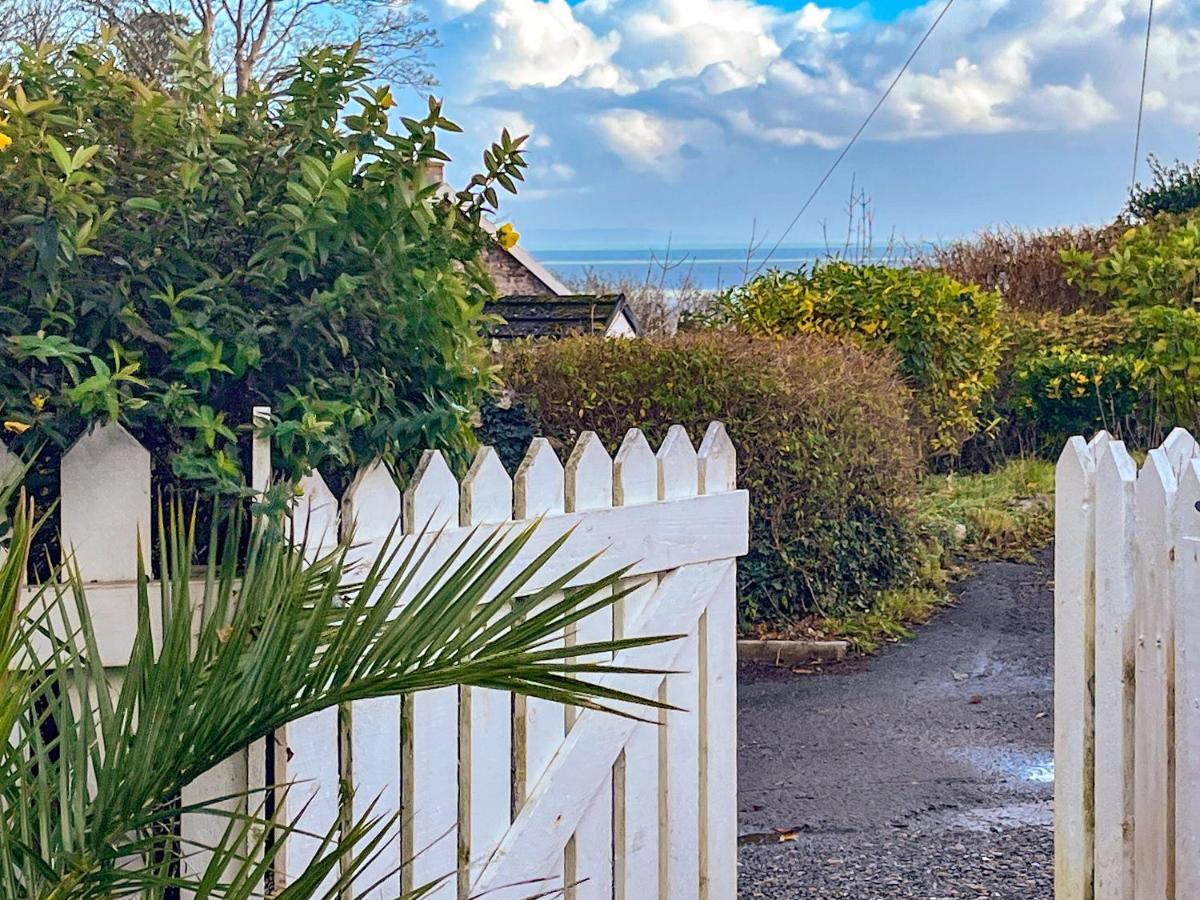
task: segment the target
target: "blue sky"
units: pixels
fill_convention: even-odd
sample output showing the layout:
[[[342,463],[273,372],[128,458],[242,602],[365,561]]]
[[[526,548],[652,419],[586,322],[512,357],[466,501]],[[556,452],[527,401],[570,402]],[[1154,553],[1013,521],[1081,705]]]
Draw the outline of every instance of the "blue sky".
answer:
[[[451,181],[468,178],[483,147],[503,127],[530,135],[528,187],[501,207],[534,249],[584,245],[641,247],[666,243],[744,245],[754,230],[775,240],[945,2],[814,0],[425,0],[444,45],[434,56],[448,113],[467,129],[447,147],[457,161],[448,170]],[[994,225],[1037,227],[1108,220],[1124,202],[1131,167],[1146,0],[958,0],[889,101],[787,242],[806,244],[843,231],[851,179],[871,196],[877,244],[892,234],[909,241],[957,237]],[[1200,5],[1189,0],[1158,0],[1142,151],[1195,159],[1200,143]]]

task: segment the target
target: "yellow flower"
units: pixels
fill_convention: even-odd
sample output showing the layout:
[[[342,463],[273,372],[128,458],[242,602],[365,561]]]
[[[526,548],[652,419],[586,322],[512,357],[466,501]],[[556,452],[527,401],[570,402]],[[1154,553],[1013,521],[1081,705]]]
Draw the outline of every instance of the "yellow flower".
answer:
[[[38,392],[31,395],[30,401],[35,413],[40,413],[44,408],[48,398],[46,394]]]
[[[520,236],[510,223],[506,223],[498,228],[496,236],[499,243],[504,249],[509,250],[517,244]]]
[[[13,143],[12,138],[6,134],[0,131],[0,151],[5,149]]]
[[[389,85],[379,97],[376,104],[383,110],[387,110],[395,106],[396,104]]]
[[[27,431],[31,426],[28,424],[14,420],[8,420],[3,423],[4,430],[19,435]]]

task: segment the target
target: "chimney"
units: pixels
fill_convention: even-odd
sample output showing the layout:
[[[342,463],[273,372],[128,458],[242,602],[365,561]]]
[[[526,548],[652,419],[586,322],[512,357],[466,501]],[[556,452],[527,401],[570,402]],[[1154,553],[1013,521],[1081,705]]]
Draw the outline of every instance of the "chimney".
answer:
[[[428,160],[424,163],[425,181],[426,185],[442,185],[444,178],[444,163],[437,160]]]

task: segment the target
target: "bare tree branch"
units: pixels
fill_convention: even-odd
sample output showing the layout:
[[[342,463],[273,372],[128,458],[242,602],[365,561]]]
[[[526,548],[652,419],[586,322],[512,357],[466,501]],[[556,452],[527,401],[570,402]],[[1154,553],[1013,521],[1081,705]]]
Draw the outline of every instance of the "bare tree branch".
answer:
[[[253,84],[269,85],[302,53],[317,46],[358,43],[373,61],[375,73],[384,80],[421,89],[436,85],[426,52],[437,46],[437,38],[426,17],[412,6],[412,0],[151,0],[0,0],[0,58],[11,56],[17,42],[64,44],[87,37],[102,25],[113,29],[120,49],[131,69],[146,81],[160,82],[170,77],[170,33],[202,36],[214,70],[230,79],[239,95]]]

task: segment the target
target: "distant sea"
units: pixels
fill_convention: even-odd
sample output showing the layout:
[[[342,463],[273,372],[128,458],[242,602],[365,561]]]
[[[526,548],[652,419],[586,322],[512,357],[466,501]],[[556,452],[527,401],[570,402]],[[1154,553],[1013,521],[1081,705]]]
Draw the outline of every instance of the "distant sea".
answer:
[[[689,279],[698,288],[714,290],[734,286],[768,268],[793,269],[826,257],[830,253],[824,245],[800,245],[780,248],[768,257],[769,245],[747,256],[747,248],[714,247],[657,249],[608,249],[530,250],[538,260],[567,282],[580,280],[590,271],[608,280],[650,281],[656,284],[661,280],[670,288],[677,287],[683,279]]]

